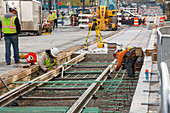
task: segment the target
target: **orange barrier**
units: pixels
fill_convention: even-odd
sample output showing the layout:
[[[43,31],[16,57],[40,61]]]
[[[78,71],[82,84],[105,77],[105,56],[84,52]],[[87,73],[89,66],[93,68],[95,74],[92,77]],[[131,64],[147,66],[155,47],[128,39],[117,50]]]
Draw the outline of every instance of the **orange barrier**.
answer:
[[[51,21],[47,20],[47,25],[50,26],[50,22]]]
[[[135,17],[134,20],[134,26],[139,26],[139,19]]]
[[[144,21],[143,25],[147,25],[146,22],[147,22],[147,18],[148,17],[144,16],[145,23]]]
[[[160,18],[160,25],[164,26],[162,25],[164,25],[165,17],[163,16],[161,17]]]
[[[74,21],[75,17],[74,15],[73,18],[73,26],[75,26],[75,19]]]
[[[89,23],[89,17],[87,15],[87,20],[88,18],[87,23],[88,25]]]

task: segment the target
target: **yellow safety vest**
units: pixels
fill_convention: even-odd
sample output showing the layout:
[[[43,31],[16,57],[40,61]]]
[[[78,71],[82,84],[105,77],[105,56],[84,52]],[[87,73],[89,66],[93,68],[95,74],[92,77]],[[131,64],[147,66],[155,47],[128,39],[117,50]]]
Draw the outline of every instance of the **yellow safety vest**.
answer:
[[[5,18],[4,14],[2,17],[1,15],[2,29],[3,33],[6,34],[10,34],[17,33],[15,22],[16,16],[14,16],[10,18]]]
[[[65,18],[64,17],[61,13],[61,18]]]
[[[51,70],[52,66],[54,66],[56,62],[56,59],[53,60],[53,63],[50,63],[50,59],[46,53],[45,51],[44,55],[45,53],[45,62],[44,62],[48,70]]]
[[[72,16],[73,12],[72,10],[70,13],[70,18]]]
[[[54,20],[54,15],[52,14],[49,15],[49,19],[50,21]]]
[[[54,17],[54,19],[57,19],[57,14],[55,13],[57,12],[53,13]]]

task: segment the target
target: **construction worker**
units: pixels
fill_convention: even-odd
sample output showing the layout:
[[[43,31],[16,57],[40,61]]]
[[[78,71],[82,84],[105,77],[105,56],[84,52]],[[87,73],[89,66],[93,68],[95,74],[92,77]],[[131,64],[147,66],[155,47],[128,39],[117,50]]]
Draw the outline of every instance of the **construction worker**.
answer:
[[[72,26],[73,22],[72,20],[74,19],[72,19],[73,11],[71,9],[70,14],[70,22]]]
[[[52,49],[47,50],[43,53],[41,57],[40,56],[39,64],[42,70],[44,70],[46,72],[50,71],[51,69],[55,68],[55,66],[57,63],[57,56],[59,52],[60,51],[56,48],[52,48]]]
[[[53,13],[54,17],[54,27],[55,29],[55,25],[57,29],[58,27],[58,17],[56,11],[54,9]]]
[[[64,22],[64,15],[65,15],[63,11],[61,11],[61,19],[62,19],[61,23],[63,26]]]
[[[135,51],[136,51],[135,47],[128,47],[128,48],[122,51],[123,50],[118,50],[113,53],[113,56],[118,59],[117,66],[116,65],[115,71],[118,71],[120,68],[122,64],[123,63],[124,63],[123,66],[123,68],[126,68],[128,75],[128,77],[134,77],[135,71],[135,63],[138,57],[138,55],[137,57]]]
[[[48,19],[49,19],[50,23],[50,24],[53,28],[54,31],[54,16],[52,12],[53,11],[50,11]]]
[[[5,58],[7,65],[11,65],[11,44],[13,45],[14,55],[15,62],[16,64],[20,62],[19,59],[19,54],[18,39],[18,34],[20,34],[20,31],[21,29],[18,17],[16,16],[17,12],[17,8],[14,6],[13,6],[9,8],[9,13],[7,13],[1,16],[0,28],[3,33],[4,33],[5,45]]]

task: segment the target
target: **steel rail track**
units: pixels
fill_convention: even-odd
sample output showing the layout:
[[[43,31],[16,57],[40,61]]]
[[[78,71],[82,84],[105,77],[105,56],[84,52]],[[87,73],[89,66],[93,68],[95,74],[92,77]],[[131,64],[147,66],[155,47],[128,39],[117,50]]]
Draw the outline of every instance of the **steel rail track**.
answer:
[[[25,94],[43,84],[44,83],[37,83],[35,82],[42,81],[48,81],[62,73],[62,70],[65,71],[69,69],[73,65],[66,65],[69,64],[75,64],[83,60],[85,55],[89,52],[87,51],[85,52],[73,59],[69,61],[63,65],[60,66],[56,69],[38,77],[30,81],[33,83],[26,83],[7,93],[1,96],[0,97],[0,106],[3,107],[13,101],[19,98],[20,96]],[[68,113],[77,113],[82,111],[83,109],[89,102],[93,97],[93,96],[99,89],[99,87],[104,83],[102,82],[98,82],[96,83],[92,83],[88,88],[78,99],[70,108],[67,112]],[[113,71],[116,60],[115,60],[111,63],[114,63],[109,65],[95,81],[105,81],[110,73]],[[135,40],[138,35],[140,34],[142,30],[140,32],[133,40]],[[121,35],[123,34],[122,32]],[[125,30],[124,32],[126,32]],[[41,88],[40,89],[41,91]]]
[[[18,99],[20,95],[23,95],[32,90],[38,86],[42,85],[42,83],[27,83],[25,84],[24,84],[8,92],[1,96],[0,97],[0,106],[3,107],[13,101],[17,99],[17,97]],[[58,76],[60,74],[60,70],[64,67],[63,65],[61,66],[58,67],[58,68],[51,71],[36,78],[30,81],[30,82],[47,81],[51,80],[52,78]],[[76,63],[84,59],[84,57],[87,53],[89,51],[87,51],[83,53],[75,58],[74,58],[66,63],[64,64],[75,63]],[[70,67],[71,66],[66,66],[65,64],[65,69],[66,68]]]
[[[104,82],[99,82],[101,83],[94,83],[90,85],[90,86],[81,96],[72,106],[67,112],[68,113],[78,113],[82,111],[83,109],[88,103],[92,98],[93,96],[98,90],[103,83]],[[95,81],[104,81],[106,80],[108,76],[106,75],[108,75],[112,72],[114,68],[113,69],[114,64],[110,64],[104,71]],[[117,61],[115,60],[111,63],[115,63]]]
[[[74,103],[72,107],[71,106],[67,113],[80,113],[87,104],[88,104],[92,97],[92,95],[96,93],[99,88],[101,84],[102,84],[104,83],[100,83],[96,84],[98,83],[94,83],[85,91],[87,92],[84,92],[82,96]],[[105,81],[107,77],[106,75],[110,73],[111,71],[112,73],[112,70],[110,71],[109,67],[113,67],[113,65],[109,65],[106,69],[104,74],[104,71],[96,80],[96,81],[101,80]],[[134,40],[140,35],[143,29],[143,27],[138,34],[134,37],[126,47],[131,45]],[[119,35],[125,34],[123,33],[127,31],[126,29],[124,32]],[[113,37],[111,40],[115,38],[117,37]],[[116,63],[116,61],[111,62],[114,63]]]

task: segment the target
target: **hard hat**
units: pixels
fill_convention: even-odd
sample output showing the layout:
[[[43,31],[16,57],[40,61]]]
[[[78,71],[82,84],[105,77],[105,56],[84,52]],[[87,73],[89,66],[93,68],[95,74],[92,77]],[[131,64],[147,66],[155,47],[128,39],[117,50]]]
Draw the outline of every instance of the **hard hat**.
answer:
[[[13,10],[18,11],[17,7],[15,6],[14,6],[9,7]]]
[[[57,56],[59,52],[58,48],[53,48],[50,50],[53,57],[57,57]]]

